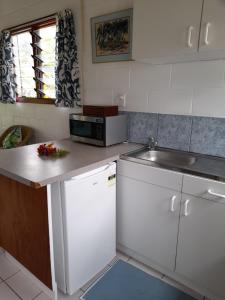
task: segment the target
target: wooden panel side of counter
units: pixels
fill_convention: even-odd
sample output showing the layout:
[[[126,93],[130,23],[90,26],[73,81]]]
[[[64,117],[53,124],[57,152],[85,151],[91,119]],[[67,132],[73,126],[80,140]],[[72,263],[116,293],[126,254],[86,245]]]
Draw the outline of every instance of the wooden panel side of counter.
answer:
[[[52,287],[51,267],[49,239],[48,212],[47,199],[47,188],[44,187],[37,189],[27,186],[4,176],[0,175],[0,246],[8,252],[23,265],[40,280],[51,289]]]

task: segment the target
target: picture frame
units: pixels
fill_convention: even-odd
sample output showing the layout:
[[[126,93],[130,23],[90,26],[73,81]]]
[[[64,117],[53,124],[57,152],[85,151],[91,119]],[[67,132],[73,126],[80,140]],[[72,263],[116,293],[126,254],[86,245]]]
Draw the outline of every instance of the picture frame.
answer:
[[[91,18],[91,25],[92,47],[92,63],[100,63],[122,61],[127,61],[132,60],[132,36],[133,14],[133,9],[131,8],[125,10],[116,12],[109,14]]]

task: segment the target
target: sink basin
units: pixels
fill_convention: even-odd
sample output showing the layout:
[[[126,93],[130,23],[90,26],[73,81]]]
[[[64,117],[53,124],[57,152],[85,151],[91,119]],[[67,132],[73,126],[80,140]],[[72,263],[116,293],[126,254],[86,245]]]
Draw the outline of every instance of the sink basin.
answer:
[[[153,162],[160,164],[176,166],[188,166],[193,165],[196,161],[196,157],[192,156],[192,155],[167,151],[165,150],[152,150],[146,149],[137,152],[132,155],[132,157]]]

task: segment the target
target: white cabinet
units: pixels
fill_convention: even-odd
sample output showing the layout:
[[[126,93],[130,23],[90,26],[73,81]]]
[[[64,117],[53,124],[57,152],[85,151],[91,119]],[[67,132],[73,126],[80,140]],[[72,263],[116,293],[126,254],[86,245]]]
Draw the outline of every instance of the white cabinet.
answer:
[[[145,182],[138,179],[129,178],[129,169],[123,166],[123,175],[118,175],[117,188],[117,240],[118,244],[130,249],[139,255],[149,260],[153,266],[157,265],[174,272],[176,253],[176,244],[177,240],[179,216],[181,195],[179,191],[175,191],[170,189]],[[157,172],[156,168],[147,167],[149,171]],[[141,167],[140,165],[133,163],[127,163],[133,166]],[[164,181],[159,179],[159,184],[164,185]],[[134,177],[138,177],[138,172],[136,172]],[[121,167],[118,168],[120,173]],[[158,168],[159,174],[161,170]]]
[[[172,171],[140,164],[123,160],[119,160],[118,164],[117,205],[117,241],[119,248],[135,258],[151,266],[198,291],[212,299],[225,299],[225,287],[224,283],[225,277],[225,183]]]
[[[144,0],[134,0],[133,29],[133,59],[141,62],[158,63],[171,63],[175,62],[225,58],[225,0]]]
[[[212,53],[218,54],[222,50],[224,54],[225,44],[225,37],[224,39],[225,33],[225,0],[205,0],[204,3],[202,17],[202,28],[200,36],[200,42],[199,51],[204,52],[213,51]]]
[[[213,294],[225,300],[225,287],[224,283],[225,277],[225,205],[218,202],[183,194],[182,199],[181,219],[180,221],[176,266],[176,271],[179,275],[183,276],[190,282],[204,290],[208,289]],[[184,213],[186,209],[186,217]]]
[[[134,0],[134,14],[133,18],[134,22],[133,31],[133,58],[138,61],[147,61],[148,59],[167,58],[178,55],[178,56],[186,54],[192,54],[197,52],[200,26],[200,22],[202,7],[202,0]]]

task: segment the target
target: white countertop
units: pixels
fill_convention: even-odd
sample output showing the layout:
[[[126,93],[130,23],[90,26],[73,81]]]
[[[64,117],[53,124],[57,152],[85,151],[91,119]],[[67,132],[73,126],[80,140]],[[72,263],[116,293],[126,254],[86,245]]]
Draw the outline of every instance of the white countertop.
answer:
[[[106,148],[93,146],[79,143],[72,142],[69,138],[64,140],[53,141],[56,146],[71,152],[64,157],[58,159],[47,157],[39,157],[37,153],[37,148],[39,144],[30,145],[22,147],[6,150],[0,150],[0,174],[30,186],[37,188],[58,181],[64,180],[98,167],[118,159],[121,154],[140,149],[143,145],[131,143],[125,143],[112,146]]]

